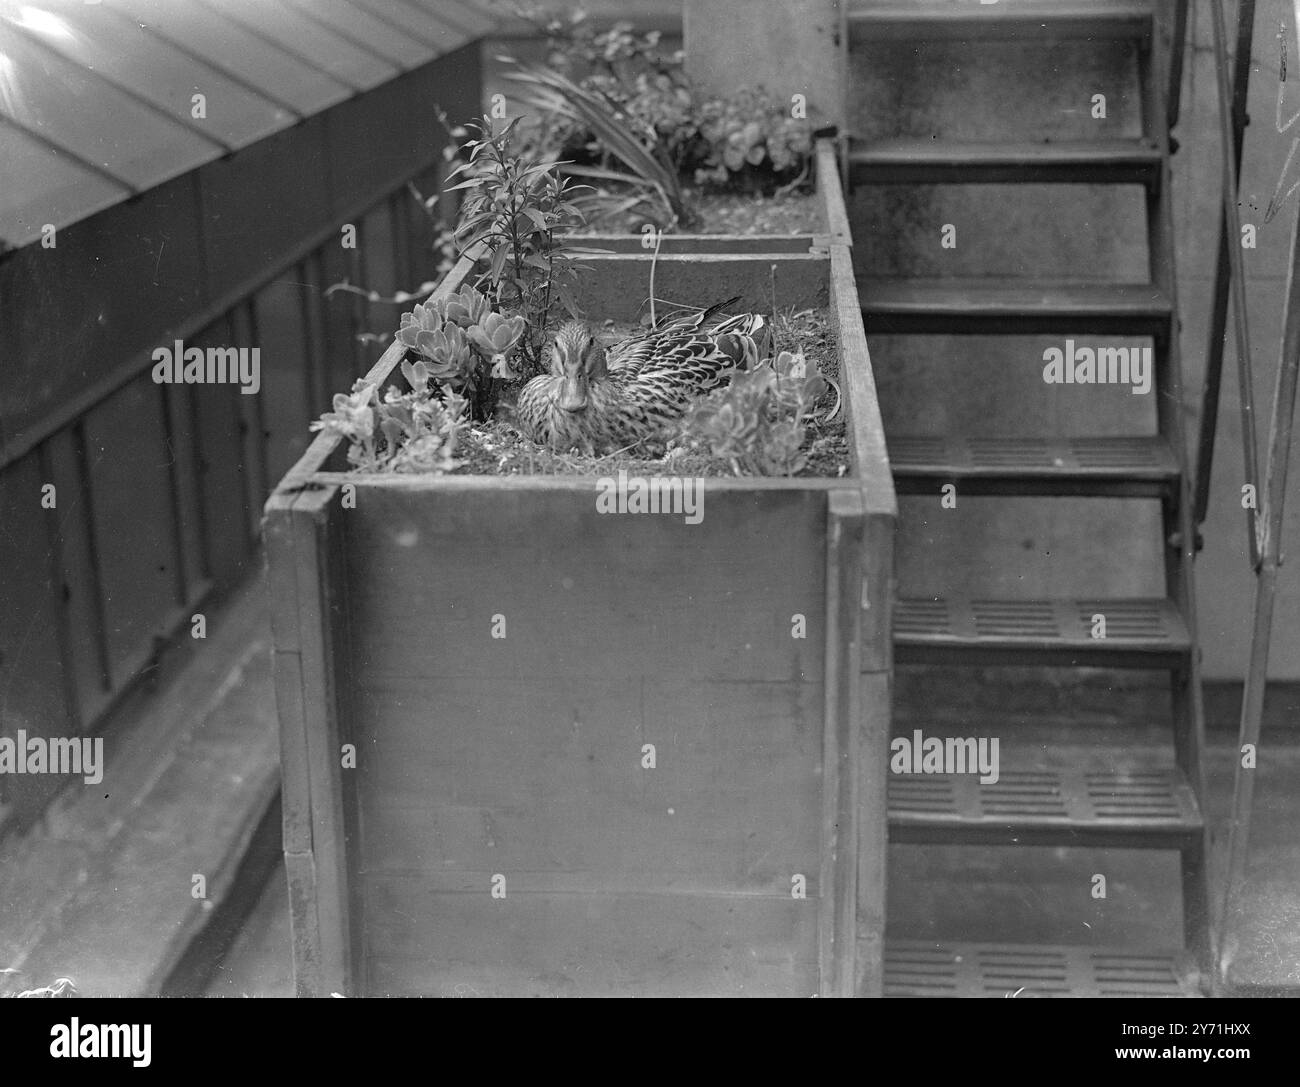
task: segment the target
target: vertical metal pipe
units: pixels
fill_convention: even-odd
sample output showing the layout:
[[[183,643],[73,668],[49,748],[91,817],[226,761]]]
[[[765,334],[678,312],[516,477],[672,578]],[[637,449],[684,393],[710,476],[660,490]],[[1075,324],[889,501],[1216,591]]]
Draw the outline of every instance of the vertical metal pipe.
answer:
[[[1195,524],[1203,523],[1207,514],[1220,394],[1231,268],[1229,246],[1239,244],[1239,237],[1228,237],[1228,218],[1221,214],[1220,229],[1210,316],[1211,321],[1202,394],[1195,474]],[[1233,193],[1239,184],[1245,126],[1248,122],[1246,110],[1256,0],[1241,0],[1238,9],[1237,39],[1232,78],[1232,101]],[[1252,561],[1256,560],[1252,541]],[[1216,68],[1220,59],[1216,51]]]
[[[1222,7],[1212,5],[1216,85],[1218,93],[1222,144],[1222,185],[1221,246],[1228,254],[1238,373],[1242,434],[1244,479],[1259,493],[1258,450],[1255,425],[1252,358],[1246,302],[1244,262],[1240,243],[1241,227],[1237,199],[1240,165],[1231,113],[1233,96],[1228,80]],[[1245,510],[1251,566],[1257,566],[1259,558],[1258,535],[1259,511],[1255,508]],[[1205,481],[1208,501],[1208,473],[1211,467],[1207,464]]]
[[[1166,100],[1166,128],[1171,131],[1179,122],[1182,82],[1188,18],[1188,0],[1175,0],[1173,14],[1173,23],[1170,53],[1169,78]]]

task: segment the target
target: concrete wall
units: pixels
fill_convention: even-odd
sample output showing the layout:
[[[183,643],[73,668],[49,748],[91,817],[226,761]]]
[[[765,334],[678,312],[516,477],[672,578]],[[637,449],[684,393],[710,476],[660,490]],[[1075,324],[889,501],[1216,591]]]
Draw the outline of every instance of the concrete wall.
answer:
[[[684,0],[682,7],[687,72],[695,83],[723,95],[745,86],[762,86],[775,97],[786,99],[796,93],[806,95],[808,115],[829,123],[840,123],[843,110],[842,54],[839,45],[839,0],[781,0],[777,3],[748,0]]]

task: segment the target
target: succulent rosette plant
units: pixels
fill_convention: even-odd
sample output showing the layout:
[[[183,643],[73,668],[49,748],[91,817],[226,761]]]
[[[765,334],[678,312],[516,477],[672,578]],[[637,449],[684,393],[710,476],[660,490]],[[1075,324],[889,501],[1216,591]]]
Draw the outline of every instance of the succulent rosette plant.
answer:
[[[507,318],[495,312],[489,312],[479,323],[467,330],[467,336],[476,349],[490,362],[492,377],[512,379],[517,376],[509,364],[509,355],[522,338],[526,329],[526,321],[521,315]]]
[[[479,324],[492,312],[489,300],[482,292],[467,284],[459,293],[448,296],[444,303],[445,321],[452,322],[464,330]]]
[[[802,352],[782,351],[776,358],[749,371],[733,373],[729,386],[715,390],[695,405],[684,423],[685,436],[706,446],[714,456],[730,461],[737,474],[747,471],[769,476],[797,474],[809,461],[803,449],[807,438],[806,422],[819,396],[828,388],[826,379],[814,368],[810,369]]]

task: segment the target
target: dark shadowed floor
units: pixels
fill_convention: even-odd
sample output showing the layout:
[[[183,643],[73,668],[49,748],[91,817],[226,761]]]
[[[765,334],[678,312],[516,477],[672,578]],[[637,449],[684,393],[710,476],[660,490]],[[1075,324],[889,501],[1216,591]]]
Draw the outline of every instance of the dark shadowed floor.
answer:
[[[1177,859],[1164,853],[1052,849],[973,849],[893,847],[888,901],[891,937],[961,939],[976,942],[1037,942],[1132,946],[1169,944],[1169,933],[1178,931],[1180,908]],[[1249,882],[1243,897],[1244,912],[1233,931],[1237,944],[1231,975],[1234,986],[1246,992],[1300,988],[1300,743],[1265,737],[1257,788]],[[276,870],[208,991],[211,996],[292,996],[287,890],[282,870]],[[1232,790],[1232,733],[1219,729],[1211,734],[1211,814],[1216,831],[1223,826]],[[1054,756],[1066,760],[1086,757],[1096,749],[1080,743],[1079,730],[1062,728],[1049,744]],[[1107,874],[1108,898],[1099,904],[1085,890],[1093,873]],[[1216,853],[1222,850],[1222,835],[1216,832]]]

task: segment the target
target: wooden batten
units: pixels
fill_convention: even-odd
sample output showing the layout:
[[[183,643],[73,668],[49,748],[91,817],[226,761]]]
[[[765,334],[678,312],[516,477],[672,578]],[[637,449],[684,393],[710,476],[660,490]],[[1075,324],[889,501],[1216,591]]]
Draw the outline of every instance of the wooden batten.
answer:
[[[830,244],[852,247],[852,237],[841,178],[841,173],[834,141],[824,138],[817,141],[815,151],[818,188],[822,203],[821,213]]]
[[[865,509],[860,492],[839,489],[828,496],[826,539],[826,669],[824,695],[822,866],[824,887],[819,930],[822,995],[847,997],[855,995],[857,953],[855,926],[858,891],[857,767],[861,756],[858,741],[860,650],[861,625],[859,605],[853,588],[861,582]]]

